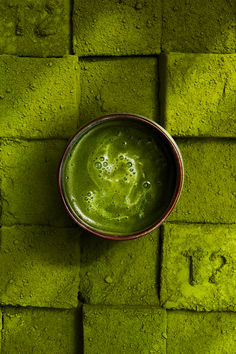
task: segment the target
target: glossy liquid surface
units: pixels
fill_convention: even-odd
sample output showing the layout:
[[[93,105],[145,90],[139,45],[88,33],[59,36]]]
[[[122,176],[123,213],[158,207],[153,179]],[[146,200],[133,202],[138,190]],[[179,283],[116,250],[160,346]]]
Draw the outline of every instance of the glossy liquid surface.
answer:
[[[168,149],[159,133],[140,122],[124,118],[116,121],[108,120],[96,126],[90,131],[81,136],[72,144],[65,160],[62,174],[64,195],[69,206],[74,215],[80,218],[85,224],[94,229],[115,235],[124,235],[137,233],[151,227],[164,214],[170,203],[175,189],[176,178],[175,163]]]

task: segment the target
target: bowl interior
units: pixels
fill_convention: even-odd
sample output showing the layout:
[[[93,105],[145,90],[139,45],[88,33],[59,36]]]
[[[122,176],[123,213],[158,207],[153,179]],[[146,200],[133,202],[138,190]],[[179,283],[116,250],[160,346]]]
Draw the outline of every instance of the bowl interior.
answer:
[[[111,116],[92,122],[77,133],[68,146],[62,160],[59,178],[63,200],[70,215],[77,223],[86,229],[100,236],[122,237],[135,236],[148,232],[160,223],[170,209],[176,196],[179,183],[179,166],[172,146],[167,136],[152,122],[141,117],[125,116]]]

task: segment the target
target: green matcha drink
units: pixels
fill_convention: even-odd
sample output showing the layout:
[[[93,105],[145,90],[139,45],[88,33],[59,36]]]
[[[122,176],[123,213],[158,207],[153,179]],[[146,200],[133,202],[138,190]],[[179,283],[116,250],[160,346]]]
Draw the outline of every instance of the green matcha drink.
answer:
[[[175,190],[176,180],[175,162],[161,136],[155,129],[137,121],[122,118],[117,120],[107,120],[81,135],[73,142],[65,160],[62,172],[62,185],[66,201],[73,214],[81,219],[84,224],[96,230],[116,235],[133,234],[149,228],[164,214],[170,203]]]

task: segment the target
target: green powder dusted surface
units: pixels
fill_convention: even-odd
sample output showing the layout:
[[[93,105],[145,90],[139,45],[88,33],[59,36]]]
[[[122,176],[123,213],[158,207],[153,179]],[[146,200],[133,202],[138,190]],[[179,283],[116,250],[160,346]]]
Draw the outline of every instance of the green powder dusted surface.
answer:
[[[162,309],[151,307],[128,307],[124,306],[120,307],[91,306],[85,305],[83,308],[84,322],[83,320],[84,338],[84,354],[95,354],[99,353],[108,354],[112,353],[117,354],[139,353],[146,354],[152,353],[154,354],[165,353],[166,339],[166,312]]]
[[[118,119],[107,120],[97,125],[76,140],[67,154],[62,172],[62,184],[66,200],[73,214],[92,229],[115,235],[121,235],[134,234],[149,228],[162,218],[171,203],[175,191],[176,177],[175,163],[163,139],[159,133],[145,124],[126,117]]]
[[[162,43],[162,50],[169,52],[190,52],[194,53],[198,52],[203,53],[235,53],[236,46],[235,27],[235,20],[236,6],[234,0],[197,0],[182,0],[177,2],[176,0],[168,0],[163,2]]]
[[[0,6],[0,224],[0,352],[6,354],[153,354],[234,354],[235,305],[235,255],[236,189],[235,159],[236,155],[235,100],[235,23],[236,3],[231,0],[2,0]],[[72,221],[61,202],[57,186],[57,173],[60,160],[68,142],[78,129],[95,118],[114,113],[131,113],[145,116],[162,125],[175,137],[183,157],[185,178],[183,190],[177,205],[162,228],[133,241],[117,242],[101,239],[87,233]],[[139,160],[148,154],[148,150],[138,148],[140,155]],[[98,157],[104,157],[104,143],[97,151]],[[93,179],[99,170],[90,165]],[[114,162],[123,170],[123,159]],[[85,206],[93,195],[84,195]],[[116,214],[124,212],[120,204]],[[153,168],[149,171],[154,175],[158,170]],[[155,149],[151,149],[150,156],[155,156]],[[149,221],[154,214],[147,212]]]
[[[33,141],[13,140],[1,139],[0,164],[1,183],[2,205],[2,213],[1,220],[4,225],[20,224],[35,224],[65,226],[71,226],[73,223],[65,212],[58,193],[57,184],[57,171],[61,156],[66,146],[66,141],[62,140],[51,140]]]
[[[60,228],[54,228],[35,226],[21,226],[6,227],[4,225],[1,229],[0,242],[1,246],[0,251],[0,267],[2,271],[0,274],[0,303],[4,305],[12,305],[69,308],[78,306],[77,298],[79,286],[80,257],[79,242],[79,230]]]
[[[166,71],[166,83],[165,114],[166,128],[171,135],[179,136],[236,137],[235,101],[236,83],[236,55],[200,54],[195,54],[173,53],[165,57],[163,61],[162,69]]]
[[[161,302],[166,308],[173,309],[182,309],[214,311],[235,311],[236,307],[235,289],[236,281],[235,267],[236,265],[236,225],[208,225],[186,224],[172,224],[170,225],[165,225],[164,232],[163,259],[161,274]]]
[[[183,157],[185,173],[185,179],[182,194],[173,212],[167,221],[223,223],[236,223],[236,195],[235,172],[236,140],[224,139],[219,140],[215,139],[176,139],[177,143],[179,147]]]
[[[154,54],[160,53],[161,27],[161,0],[151,0],[147,1],[141,0],[94,0],[90,1],[84,0],[75,0],[74,5],[73,22],[74,28],[73,45],[75,53],[81,56],[94,55],[121,55]]]
[[[19,58],[14,56],[0,55],[0,77],[4,78],[0,83],[0,125],[1,137],[45,138],[59,137],[64,138],[71,137],[76,130],[78,125],[78,58],[73,56],[69,56],[62,58],[39,58],[35,59],[29,58]]]
[[[34,57],[59,56],[69,53],[70,47],[69,35],[70,29],[70,2],[66,0],[1,0],[0,7],[0,53]]]
[[[81,265],[80,298],[87,303],[95,304],[120,305],[124,304],[131,305],[138,305],[147,304],[158,305],[159,301],[158,294],[158,282],[160,261],[159,248],[159,230],[138,239],[124,242],[113,242],[106,240],[99,239],[86,233],[81,234]]]
[[[79,111],[79,124],[81,126],[96,118],[107,114],[118,113],[138,113],[158,122],[159,118],[158,114],[159,110],[158,93],[158,59],[153,57],[121,57],[123,58],[89,59],[81,61],[81,95]]]
[[[57,354],[73,353],[82,354],[82,341],[79,327],[80,327],[79,313],[75,310],[62,310],[40,309],[30,308],[26,309],[16,308],[5,308],[3,312],[4,325],[4,329],[2,332],[2,354],[20,354],[31,353],[40,354],[44,353]],[[76,327],[78,331],[74,331]]]
[[[168,338],[167,343],[167,352],[172,354],[187,353],[195,354],[204,353],[214,354],[218,353],[231,354],[235,353],[235,339],[236,317],[236,313],[225,313],[221,312],[217,313],[202,313],[179,311],[167,311],[167,334]]]

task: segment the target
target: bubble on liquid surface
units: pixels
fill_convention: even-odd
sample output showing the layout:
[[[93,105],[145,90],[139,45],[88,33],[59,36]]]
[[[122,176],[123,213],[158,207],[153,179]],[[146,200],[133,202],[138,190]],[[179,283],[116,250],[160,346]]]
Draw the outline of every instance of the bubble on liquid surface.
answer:
[[[149,181],[145,181],[143,184],[143,187],[146,189],[150,188],[151,184]]]
[[[99,162],[95,162],[95,166],[98,170],[99,169],[102,167],[102,164]]]
[[[108,166],[108,162],[104,162],[103,165],[103,166],[107,167],[105,166]]]
[[[90,192],[88,192],[87,195],[90,196],[93,194]]]
[[[128,145],[127,144],[127,142],[125,141],[121,144],[124,146]]]
[[[104,161],[106,159],[104,157],[100,157],[100,161]]]
[[[128,162],[127,165],[128,167],[132,167],[132,163],[130,162]]]
[[[121,159],[119,160],[123,160],[124,158],[124,156],[122,154],[119,158]]]

